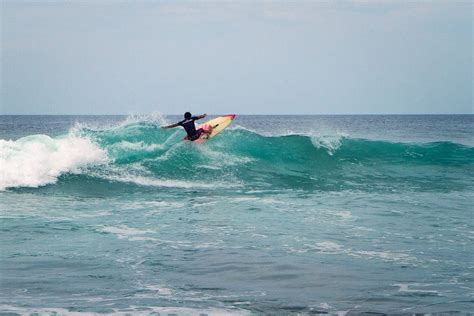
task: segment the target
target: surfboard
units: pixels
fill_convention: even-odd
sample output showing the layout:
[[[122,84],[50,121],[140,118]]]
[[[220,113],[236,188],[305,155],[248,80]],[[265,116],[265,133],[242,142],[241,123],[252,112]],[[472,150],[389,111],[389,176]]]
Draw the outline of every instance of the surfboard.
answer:
[[[203,134],[200,138],[194,141],[195,142],[203,142],[209,139],[214,137],[220,133],[232,123],[236,116],[235,114],[231,114],[219,117],[218,117],[208,121],[198,126],[197,129],[202,128],[207,131],[212,130],[208,138],[207,135]]]

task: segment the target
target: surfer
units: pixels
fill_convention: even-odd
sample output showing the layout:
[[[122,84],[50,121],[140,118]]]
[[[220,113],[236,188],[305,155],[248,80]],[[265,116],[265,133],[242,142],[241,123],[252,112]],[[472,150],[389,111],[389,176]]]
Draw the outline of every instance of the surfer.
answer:
[[[184,115],[184,120],[181,121],[177,123],[166,126],[161,127],[164,128],[172,128],[180,126],[182,126],[185,130],[187,134],[187,139],[191,141],[195,141],[201,137],[201,135],[205,134],[203,137],[208,138],[212,131],[212,129],[206,129],[200,128],[196,130],[195,124],[194,121],[199,120],[206,117],[207,115],[205,114],[197,116],[192,116],[190,112],[186,112]]]

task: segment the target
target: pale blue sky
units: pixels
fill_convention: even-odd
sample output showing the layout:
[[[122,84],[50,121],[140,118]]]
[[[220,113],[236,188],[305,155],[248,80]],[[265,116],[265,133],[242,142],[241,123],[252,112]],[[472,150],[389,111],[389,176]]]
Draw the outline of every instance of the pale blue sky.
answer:
[[[196,113],[285,114],[472,113],[472,55],[472,1],[404,1],[342,0],[305,2],[273,1],[198,2],[190,1],[13,1],[1,0],[1,67],[2,82],[0,114],[119,114],[156,112],[178,114],[188,110]]]

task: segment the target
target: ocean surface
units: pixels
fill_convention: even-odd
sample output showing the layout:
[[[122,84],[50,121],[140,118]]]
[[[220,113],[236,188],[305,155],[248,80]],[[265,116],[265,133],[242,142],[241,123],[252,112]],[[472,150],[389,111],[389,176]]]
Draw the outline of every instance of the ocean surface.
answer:
[[[238,116],[231,127],[215,138],[203,144],[183,142],[183,129],[163,130],[160,125],[177,121],[178,116],[0,116],[0,313],[29,314],[63,314],[100,313],[174,315],[255,315],[357,314],[468,313],[474,311],[474,115],[394,116]]]

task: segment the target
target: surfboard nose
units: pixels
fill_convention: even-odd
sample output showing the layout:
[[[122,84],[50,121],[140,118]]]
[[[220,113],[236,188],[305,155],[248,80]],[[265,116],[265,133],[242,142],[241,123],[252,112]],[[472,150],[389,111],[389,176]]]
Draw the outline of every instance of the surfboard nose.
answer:
[[[225,116],[229,117],[231,120],[234,120],[236,115],[234,114],[229,114]]]

